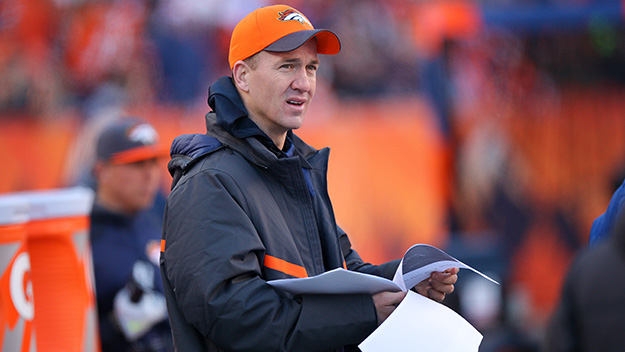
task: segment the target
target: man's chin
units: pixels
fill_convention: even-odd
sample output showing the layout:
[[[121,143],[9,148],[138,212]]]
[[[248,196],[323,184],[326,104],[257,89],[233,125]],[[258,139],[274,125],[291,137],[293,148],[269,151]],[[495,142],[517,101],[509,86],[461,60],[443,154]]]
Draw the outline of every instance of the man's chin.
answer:
[[[145,197],[141,200],[136,202],[135,204],[135,208],[139,211],[145,210],[150,208],[151,207],[153,203],[154,197]]]
[[[298,129],[303,126],[303,122],[304,120],[303,115],[301,116],[294,116],[290,118],[289,125],[289,129],[293,129],[294,130]]]

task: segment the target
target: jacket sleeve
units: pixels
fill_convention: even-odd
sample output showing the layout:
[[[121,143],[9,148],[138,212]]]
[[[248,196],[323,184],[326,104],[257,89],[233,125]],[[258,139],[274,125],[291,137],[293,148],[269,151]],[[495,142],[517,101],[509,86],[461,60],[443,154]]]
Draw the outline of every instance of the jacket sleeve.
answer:
[[[346,233],[341,228],[337,226],[337,232],[338,232],[341,250],[344,255],[345,262],[348,270],[352,270],[382,277],[392,280],[395,273],[400,263],[400,259],[395,260],[379,265],[374,265],[363,261],[359,254],[351,247],[351,243]]]
[[[223,173],[203,172],[181,182],[172,192],[169,197],[164,228],[165,250],[162,256],[165,269],[163,273],[174,292],[175,300],[186,322],[191,325],[205,338],[225,350],[248,351],[302,351],[330,349],[360,342],[377,327],[375,309],[370,295],[305,295],[293,297],[282,296],[262,279],[261,267],[265,249],[247,213],[244,194],[231,177]]]

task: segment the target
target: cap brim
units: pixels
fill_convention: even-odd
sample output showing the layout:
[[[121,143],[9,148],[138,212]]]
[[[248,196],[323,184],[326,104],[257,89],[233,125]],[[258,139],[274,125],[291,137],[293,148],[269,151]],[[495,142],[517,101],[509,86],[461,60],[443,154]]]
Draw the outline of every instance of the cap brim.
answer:
[[[337,35],[332,32],[332,31],[324,29],[318,29],[314,30],[304,30],[295,32],[287,35],[277,40],[262,50],[273,52],[287,52],[295,50],[314,37],[317,39],[317,51],[319,54],[334,55],[340,51],[341,45]]]
[[[168,149],[163,146],[159,145],[150,145],[131,149],[111,155],[110,162],[113,164],[124,164],[138,162],[146,160],[158,158],[167,156],[169,154]]]

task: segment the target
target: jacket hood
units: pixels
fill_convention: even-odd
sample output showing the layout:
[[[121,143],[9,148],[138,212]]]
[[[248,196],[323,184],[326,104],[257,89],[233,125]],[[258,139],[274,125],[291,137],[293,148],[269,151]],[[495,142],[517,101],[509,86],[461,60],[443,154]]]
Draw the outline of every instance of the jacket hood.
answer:
[[[248,112],[244,105],[242,100],[231,78],[225,76],[218,79],[209,89],[208,104],[218,116],[217,120],[217,124],[235,137],[241,139],[253,136],[258,136],[270,140],[268,136],[248,117]]]
[[[274,153],[280,154],[280,149],[276,146],[271,138],[261,130],[255,122],[250,119],[246,108],[244,105],[240,95],[233,83],[232,78],[224,76],[218,79],[209,89],[209,94],[208,103],[213,111],[207,114],[207,130],[209,131],[213,128],[208,118],[213,112],[216,116],[216,124],[235,138],[243,140],[249,137],[253,137],[257,139],[270,150]],[[291,137],[293,133],[289,130],[287,137]]]
[[[173,178],[172,185],[172,190],[183,175],[196,163],[208,154],[223,148],[228,148],[236,151],[250,162],[263,168],[268,169],[279,163],[279,159],[297,154],[301,159],[302,167],[306,169],[312,168],[307,159],[315,155],[318,151],[305,143],[289,130],[287,134],[287,141],[291,148],[290,155],[278,149],[271,139],[248,117],[247,111],[230,77],[220,77],[209,89],[208,105],[214,110],[205,115],[207,134],[187,134],[176,137],[172,143],[170,152],[171,158],[167,168]]]

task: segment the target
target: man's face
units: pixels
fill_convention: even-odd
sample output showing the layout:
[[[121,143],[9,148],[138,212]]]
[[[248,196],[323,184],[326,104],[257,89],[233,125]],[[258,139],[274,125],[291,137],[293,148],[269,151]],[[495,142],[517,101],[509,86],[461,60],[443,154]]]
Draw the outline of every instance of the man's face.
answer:
[[[160,185],[160,173],[158,159],[150,159],[145,161],[123,164],[103,164],[98,167],[97,171],[98,191],[97,189],[98,202],[110,209],[119,212],[131,214],[150,207],[152,203]]]
[[[316,74],[319,63],[317,56],[316,41],[310,40],[299,48],[290,52],[279,53],[275,52],[260,52],[255,59],[254,67],[249,74],[249,91],[246,106],[251,117],[270,138],[281,135],[292,129],[296,129],[302,126],[304,116],[314,95],[316,86]]]

